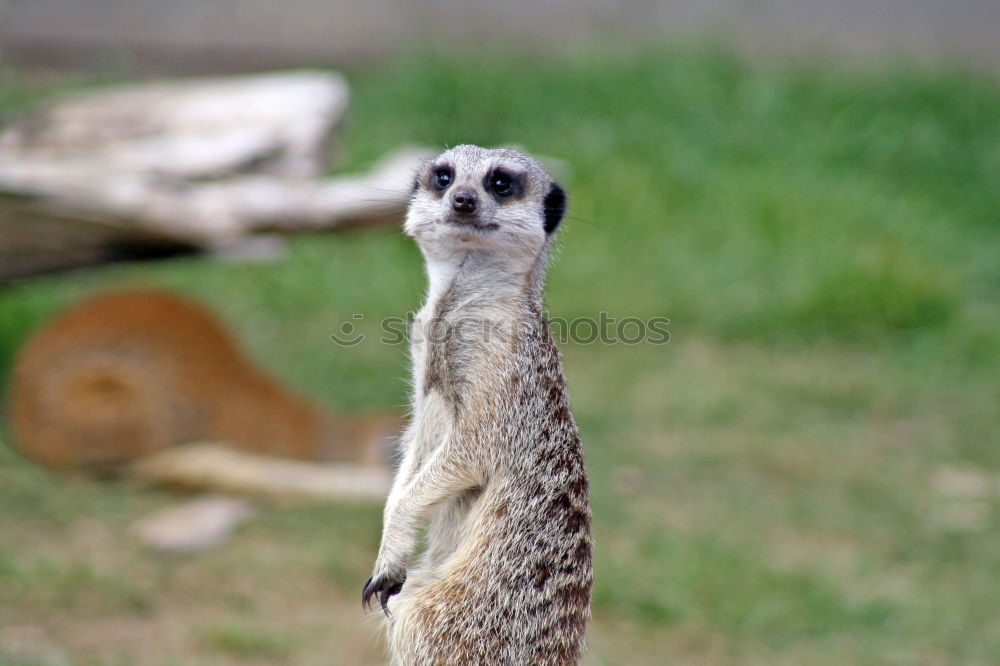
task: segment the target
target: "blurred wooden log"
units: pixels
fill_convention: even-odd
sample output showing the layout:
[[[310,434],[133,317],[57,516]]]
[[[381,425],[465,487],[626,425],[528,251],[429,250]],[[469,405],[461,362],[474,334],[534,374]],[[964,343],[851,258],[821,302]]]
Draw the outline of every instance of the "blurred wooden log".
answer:
[[[47,216],[120,230],[125,237],[154,237],[173,242],[207,246],[259,231],[317,229],[376,222],[405,210],[417,166],[430,154],[424,149],[408,147],[390,153],[365,174],[312,181],[287,179],[264,176],[244,176],[204,183],[168,181],[145,174],[97,172],[93,169],[51,162],[11,161],[0,155],[0,214]]]
[[[0,130],[0,281],[111,260],[232,247],[251,234],[272,231],[291,232],[397,221],[405,208],[414,172],[429,152],[411,147],[390,154],[367,173],[323,180],[331,137],[348,104],[348,86],[336,73],[307,71],[139,84],[110,90],[67,95]]]
[[[140,478],[165,486],[197,490],[207,489],[227,493],[284,500],[334,501],[348,499],[384,499],[390,487],[391,477],[386,468],[372,465],[307,463],[237,451],[218,443],[196,443],[157,452],[132,464],[132,471]]]
[[[364,174],[309,181],[259,175],[241,176],[219,181],[198,183],[171,181],[147,174],[102,171],[71,164],[37,161],[12,161],[0,154],[0,281],[63,265],[73,265],[123,252],[169,252],[191,248],[210,249],[231,244],[250,234],[275,231],[288,232],[371,225],[397,221],[403,213],[411,191],[413,174],[430,151],[409,147],[390,153]]]
[[[128,229],[106,225],[97,220],[87,219],[68,211],[63,214],[53,211],[34,211],[17,197],[11,199],[0,192],[0,283],[31,276],[126,259],[159,257],[194,251],[197,246],[137,229]]]
[[[147,174],[175,180],[193,180],[224,177],[243,172],[265,173],[282,177],[316,178],[323,174],[329,159],[327,144],[348,103],[348,86],[340,75],[330,72],[300,71],[245,76],[167,81],[125,86],[109,90],[63,95],[41,110],[16,121],[0,133],[0,153],[6,161],[58,164],[69,170]]]

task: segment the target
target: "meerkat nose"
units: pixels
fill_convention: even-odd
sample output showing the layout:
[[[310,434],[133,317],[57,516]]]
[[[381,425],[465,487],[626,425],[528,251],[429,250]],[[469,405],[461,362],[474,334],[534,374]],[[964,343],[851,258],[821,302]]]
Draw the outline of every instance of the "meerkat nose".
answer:
[[[452,195],[452,208],[457,212],[466,214],[475,212],[478,204],[476,195],[474,191],[466,189],[455,191]]]

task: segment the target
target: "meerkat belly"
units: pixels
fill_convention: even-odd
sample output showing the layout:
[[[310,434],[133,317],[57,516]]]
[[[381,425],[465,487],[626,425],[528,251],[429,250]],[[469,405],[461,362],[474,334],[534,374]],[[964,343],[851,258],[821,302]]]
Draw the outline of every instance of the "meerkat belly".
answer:
[[[506,477],[473,493],[435,517],[439,538],[439,565],[425,585],[412,591],[413,596],[400,616],[421,618],[417,625],[403,623],[401,631],[409,626],[422,626],[425,633],[412,637],[417,643],[439,635],[447,636],[447,627],[462,625],[467,617],[476,617],[476,627],[463,639],[463,646],[475,654],[466,663],[531,664],[569,664],[572,659],[554,656],[576,653],[586,619],[592,576],[590,568],[590,537],[585,525],[571,525],[560,499],[540,505],[531,490],[531,480]],[[476,650],[490,650],[489,661]],[[423,623],[429,616],[435,618],[432,624]],[[437,638],[429,648],[439,649]],[[442,607],[441,599],[448,599],[450,603]],[[446,663],[430,660],[423,663]]]
[[[405,485],[411,481],[446,441],[454,428],[453,417],[450,408],[440,395],[430,394],[417,397],[414,402],[414,414],[404,439],[407,443],[407,449],[403,454],[413,462],[400,468],[398,482]]]
[[[477,487],[469,490],[441,505],[432,516],[428,525],[427,550],[425,555],[423,568],[434,576],[439,576],[444,566],[470,536],[470,526],[469,521],[481,499],[483,492],[482,488]]]

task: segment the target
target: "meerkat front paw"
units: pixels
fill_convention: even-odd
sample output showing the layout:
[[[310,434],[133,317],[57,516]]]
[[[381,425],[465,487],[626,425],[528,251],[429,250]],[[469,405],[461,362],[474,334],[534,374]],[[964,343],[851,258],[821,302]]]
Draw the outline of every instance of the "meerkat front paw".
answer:
[[[383,573],[374,574],[365,583],[362,593],[362,603],[365,610],[370,610],[372,597],[377,593],[380,605],[387,618],[390,614],[387,605],[388,598],[399,593],[406,579],[406,570],[396,570]]]

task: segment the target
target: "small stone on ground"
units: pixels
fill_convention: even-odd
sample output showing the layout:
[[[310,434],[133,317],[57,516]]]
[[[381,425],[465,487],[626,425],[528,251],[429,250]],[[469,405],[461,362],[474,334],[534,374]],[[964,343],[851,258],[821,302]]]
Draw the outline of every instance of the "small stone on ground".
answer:
[[[173,552],[192,552],[208,548],[223,542],[252,512],[252,505],[248,500],[223,496],[209,496],[192,500],[154,512],[135,523],[132,531],[143,544],[159,550]]]

